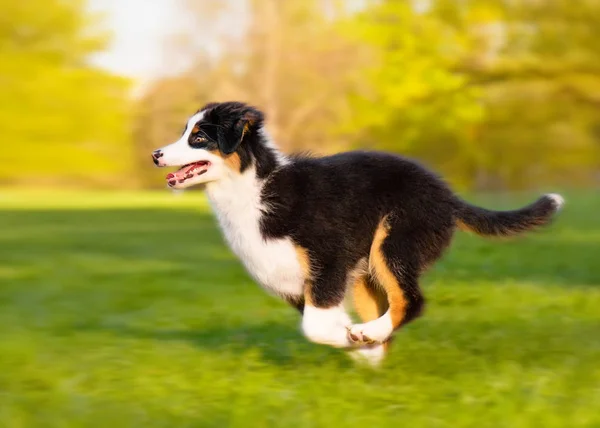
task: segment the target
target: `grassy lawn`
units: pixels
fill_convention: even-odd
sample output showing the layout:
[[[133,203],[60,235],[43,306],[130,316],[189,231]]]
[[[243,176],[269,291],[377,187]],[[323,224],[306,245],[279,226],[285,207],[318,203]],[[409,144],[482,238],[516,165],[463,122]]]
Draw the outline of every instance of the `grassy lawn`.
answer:
[[[493,242],[459,233],[449,254],[423,279],[429,303],[425,316],[400,333],[383,368],[377,371],[354,366],[341,351],[308,343],[299,332],[299,314],[265,293],[252,282],[224,244],[200,193],[175,197],[166,191],[151,194],[53,193],[0,192],[0,427],[363,427],[600,427],[600,198],[592,194],[567,194],[567,204],[558,221],[548,230],[517,241]],[[488,207],[514,207],[527,199],[518,196],[487,199]]]

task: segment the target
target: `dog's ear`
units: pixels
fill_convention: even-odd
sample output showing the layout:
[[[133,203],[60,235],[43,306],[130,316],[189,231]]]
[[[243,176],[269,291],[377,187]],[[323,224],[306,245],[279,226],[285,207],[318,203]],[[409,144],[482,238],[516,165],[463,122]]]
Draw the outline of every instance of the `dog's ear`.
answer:
[[[219,149],[223,154],[228,155],[235,152],[244,139],[251,133],[256,131],[263,121],[263,114],[258,110],[252,107],[246,107],[226,113],[231,117],[222,118],[221,126],[218,132],[218,139],[217,141]]]

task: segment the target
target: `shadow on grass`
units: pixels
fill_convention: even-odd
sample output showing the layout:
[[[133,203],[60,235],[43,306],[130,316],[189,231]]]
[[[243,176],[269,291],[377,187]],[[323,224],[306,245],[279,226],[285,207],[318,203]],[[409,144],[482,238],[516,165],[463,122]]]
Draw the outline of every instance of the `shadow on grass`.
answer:
[[[208,350],[212,352],[226,352],[236,354],[246,353],[250,350],[258,352],[262,360],[278,366],[289,367],[296,367],[300,364],[304,366],[320,366],[325,361],[332,363],[341,368],[352,366],[351,361],[344,355],[343,350],[337,350],[333,348],[310,343],[301,334],[297,322],[282,323],[270,321],[263,324],[250,324],[242,327],[220,326],[207,326],[197,330],[182,330],[178,329],[156,330],[122,326],[76,327],[78,331],[107,333],[122,338],[140,339],[163,342],[184,342],[189,343],[198,348]]]
[[[600,356],[600,349],[597,342],[590,340],[598,330],[598,322],[563,323],[547,321],[535,323],[525,319],[511,318],[501,325],[483,321],[434,320],[428,319],[418,320],[396,334],[387,363],[410,368],[413,375],[422,372],[450,378],[466,373],[481,371],[483,367],[503,366],[509,363],[530,369],[549,369],[577,364],[594,364]],[[124,326],[97,326],[77,327],[76,331],[95,332],[121,338],[166,342],[184,342],[212,353],[243,354],[250,351],[258,352],[261,360],[283,368],[318,367],[326,363],[340,369],[356,369],[355,365],[343,350],[312,344],[301,335],[296,323],[267,322],[263,324],[251,324],[242,327],[208,326],[198,330],[161,329],[147,329]],[[414,364],[416,355],[419,360],[429,362],[424,364]]]

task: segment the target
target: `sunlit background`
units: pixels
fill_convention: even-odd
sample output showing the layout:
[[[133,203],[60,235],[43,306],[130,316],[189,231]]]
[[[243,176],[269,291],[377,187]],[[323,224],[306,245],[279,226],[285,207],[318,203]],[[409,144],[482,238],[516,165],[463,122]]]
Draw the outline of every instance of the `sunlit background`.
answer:
[[[4,185],[126,188],[155,187],[164,185],[147,163],[149,151],[177,138],[185,119],[205,102],[217,100],[244,100],[265,110],[270,130],[284,151],[330,152],[361,147],[390,150],[417,157],[446,176],[451,183],[462,190],[510,190],[552,185],[590,187],[598,184],[600,156],[600,51],[599,34],[600,6],[594,0],[432,1],[288,0],[284,1],[218,0],[172,0],[4,1],[2,24],[2,110],[0,117],[4,143],[0,179]]]
[[[108,426],[260,426],[587,427],[600,426],[600,85],[600,0],[0,0],[0,389],[0,427]],[[308,343],[298,331],[298,314],[255,286],[223,243],[200,191],[176,195],[165,189],[164,172],[153,167],[149,152],[178,138],[186,119],[208,101],[246,100],[265,111],[268,128],[283,151],[322,154],[362,148],[391,151],[415,158],[443,176],[464,198],[494,209],[516,208],[545,191],[563,191],[567,207],[551,228],[521,240],[494,243],[461,234],[450,253],[423,280],[430,303],[425,317],[401,331],[383,371],[374,372],[352,365],[343,353]]]

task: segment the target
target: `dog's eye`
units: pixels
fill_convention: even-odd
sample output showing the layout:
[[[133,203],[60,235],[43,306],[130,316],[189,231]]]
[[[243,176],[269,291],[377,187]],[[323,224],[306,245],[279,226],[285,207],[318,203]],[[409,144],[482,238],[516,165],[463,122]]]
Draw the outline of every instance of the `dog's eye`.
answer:
[[[205,134],[201,133],[200,133],[196,135],[192,135],[189,141],[189,145],[194,148],[206,148],[212,144],[210,140]]]

